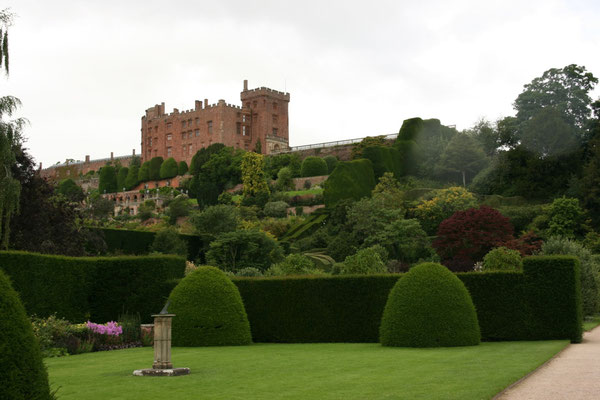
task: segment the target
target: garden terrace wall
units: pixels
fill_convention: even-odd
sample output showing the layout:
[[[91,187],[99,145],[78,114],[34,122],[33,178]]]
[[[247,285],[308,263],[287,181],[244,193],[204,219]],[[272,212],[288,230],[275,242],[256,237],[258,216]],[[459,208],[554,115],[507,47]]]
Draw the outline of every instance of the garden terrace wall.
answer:
[[[234,282],[238,287],[243,298],[255,342],[377,342],[381,317],[389,292],[401,275],[370,276],[304,277],[270,278],[235,278]],[[581,341],[581,301],[579,293],[579,267],[577,259],[570,257],[533,257],[525,259],[523,273],[511,272],[482,273],[474,272],[457,274],[470,292],[477,311],[482,337],[484,341],[567,339],[576,342]]]
[[[139,313],[143,321],[151,321],[150,315],[161,310],[170,292],[175,285],[174,280],[184,277],[185,261],[182,257],[161,255],[135,257],[131,256],[111,257],[76,257],[56,256],[14,251],[0,252],[0,266],[11,279],[13,286],[20,295],[28,314],[44,317],[54,314],[74,322],[82,322],[89,318],[95,321],[103,322],[117,319],[122,312]]]

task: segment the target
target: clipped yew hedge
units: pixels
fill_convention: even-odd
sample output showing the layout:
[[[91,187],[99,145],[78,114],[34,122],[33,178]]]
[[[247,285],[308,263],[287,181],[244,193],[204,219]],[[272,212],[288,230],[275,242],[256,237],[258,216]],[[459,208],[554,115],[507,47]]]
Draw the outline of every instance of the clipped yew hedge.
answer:
[[[376,184],[372,161],[366,159],[358,159],[353,161],[339,162],[324,184],[324,190],[323,195],[326,206],[331,207],[341,200],[346,199],[350,199],[359,200],[364,197],[369,197]]]
[[[53,398],[50,393],[47,373],[43,362],[39,344],[34,336],[32,326],[18,295],[12,287],[8,277],[0,270],[0,313],[2,317],[0,321],[0,362],[2,366],[0,370],[0,398],[18,400],[48,400]]]
[[[98,234],[105,240],[108,252],[114,252],[131,255],[141,255],[148,254],[151,250],[151,246],[155,238],[156,232],[141,231],[109,228],[88,228]],[[210,239],[206,237],[202,236],[180,234],[179,236],[187,242],[188,252],[187,260],[199,260],[204,263],[204,254],[208,246]]]
[[[161,310],[174,284],[174,280],[183,277],[185,268],[185,260],[181,257],[162,255],[153,256],[89,257],[73,257],[46,255],[16,251],[2,251],[0,255],[0,267],[11,278],[14,287],[19,293],[29,316],[35,314],[41,317],[46,317],[54,313],[58,316],[76,322],[84,321],[88,318],[95,321],[103,322],[117,319],[119,314],[125,312],[139,313],[143,321],[151,320],[150,315]]]
[[[372,276],[291,277],[273,278],[235,278],[234,282],[239,288],[251,326],[253,341],[258,342],[378,342],[380,321],[390,291],[401,275],[378,275]],[[579,263],[575,257],[531,257],[524,260],[523,272],[473,272],[456,274],[468,289],[476,310],[483,341],[569,339],[575,343],[581,340],[581,303],[579,285]]]
[[[170,295],[170,301],[169,312],[177,314],[172,323],[172,342],[174,346],[196,347],[201,346],[218,346],[247,345],[252,343],[249,322],[238,290],[223,271],[211,266],[204,266],[199,268],[184,278],[174,289]]]

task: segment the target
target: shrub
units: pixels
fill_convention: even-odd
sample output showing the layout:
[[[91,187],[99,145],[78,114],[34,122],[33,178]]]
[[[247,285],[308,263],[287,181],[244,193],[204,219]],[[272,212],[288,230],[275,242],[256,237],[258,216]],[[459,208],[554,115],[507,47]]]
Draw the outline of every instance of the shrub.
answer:
[[[300,173],[302,177],[307,177],[327,175],[328,173],[328,167],[326,162],[322,158],[313,156],[309,156],[302,161]]]
[[[293,190],[295,189],[292,170],[288,167],[282,167],[277,174],[277,180],[275,185],[276,189],[280,191]]]
[[[227,232],[235,231],[238,226],[240,218],[239,211],[235,206],[229,205],[216,205],[205,208],[200,214],[194,215],[191,219],[191,221],[198,233],[209,234],[215,236]]]
[[[113,193],[118,190],[117,185],[117,179],[115,167],[111,165],[107,164],[100,169],[99,184],[98,189],[100,194],[109,193]]]
[[[573,198],[567,198],[563,197],[554,200],[549,210],[549,220],[547,234],[549,236],[557,236],[572,237],[579,236],[584,217],[584,213],[579,204],[578,200]]]
[[[312,186],[312,185],[311,181],[307,179],[308,180],[305,180],[303,184],[303,188],[307,190],[311,188]]]
[[[181,239],[176,229],[172,227],[168,227],[157,232],[151,247],[152,251],[165,254],[172,254],[186,257],[188,253],[187,245],[185,241]]]
[[[378,342],[381,317],[390,291],[401,275],[397,274],[316,277],[233,278],[240,291],[251,325],[254,342],[300,343],[307,342]],[[569,339],[573,341],[581,340],[581,320],[576,318],[580,311],[577,299],[579,277],[576,273],[576,259],[564,257],[529,257],[524,260],[523,272],[461,273],[456,275],[467,287],[475,305],[483,341]],[[340,270],[341,265],[335,264],[332,269],[333,274]]]
[[[156,206],[154,200],[145,200],[144,203],[140,204],[138,208],[138,211],[137,216],[139,217],[141,221],[145,221],[152,217],[153,215],[153,211],[155,210]]]
[[[590,251],[577,242],[568,238],[552,237],[543,243],[540,254],[548,256],[553,255],[568,255],[577,257],[580,263],[581,277],[581,295],[584,315],[595,315],[600,309],[600,299],[599,295],[600,283],[600,263],[595,259]]]
[[[272,265],[267,272],[268,275],[304,275],[313,273],[315,269],[313,262],[307,257],[301,254],[293,254],[288,255],[282,262]]]
[[[178,165],[175,159],[171,157],[170,157],[162,163],[160,167],[159,174],[161,179],[167,179],[172,178],[178,175]]]
[[[171,302],[169,311],[177,315],[172,321],[172,345],[177,346],[187,346],[192,347],[203,346],[247,345],[252,343],[249,323],[240,294],[236,287],[223,272],[213,267],[203,266],[183,279],[172,292],[169,298]]]
[[[477,201],[473,194],[461,187],[450,187],[452,188],[438,190],[432,199],[421,202],[413,211],[416,218],[420,221],[421,225],[426,232],[431,235],[435,234],[441,222],[450,217],[456,212],[472,208],[477,206]]]
[[[263,273],[259,270],[255,268],[249,267],[248,268],[244,268],[240,270],[235,274],[236,276],[245,277],[258,277],[263,276]]]
[[[287,212],[288,204],[283,201],[277,201],[273,202],[269,202],[265,204],[264,208],[264,212],[265,216],[277,218],[284,218],[287,216]]]
[[[126,184],[126,180],[128,175],[129,168],[125,167],[122,167],[118,169],[117,176],[117,191],[127,190]]]
[[[145,161],[141,166],[139,170],[138,175],[137,181],[140,182],[145,182],[150,180],[150,161]]]
[[[332,207],[341,200],[348,199],[359,200],[364,197],[369,197],[375,185],[375,178],[371,161],[364,159],[359,159],[348,162],[339,162],[334,170],[323,184],[324,188],[324,200],[327,207]]]
[[[163,158],[161,157],[153,157],[149,162],[148,170],[148,174],[149,180],[157,180],[161,179],[160,173],[161,167],[163,163]],[[143,169],[143,164],[142,167]]]
[[[330,174],[334,169],[338,162],[338,158],[332,155],[328,155],[323,158],[327,165],[328,174]]]
[[[82,201],[85,198],[82,188],[78,185],[71,178],[61,181],[57,188],[57,192],[65,196],[69,201],[78,202]]]
[[[513,239],[513,229],[508,219],[496,210],[484,205],[479,208],[472,208],[465,211],[458,211],[441,223],[437,232],[437,239],[433,242],[433,246],[442,260],[442,264],[455,271],[463,271],[472,270],[475,263],[482,260],[485,255],[492,249],[500,246]]]
[[[474,305],[468,291],[462,282],[446,268],[439,264],[433,263],[423,263],[413,268],[400,278],[390,293],[383,313],[380,330],[380,342],[385,346],[420,347],[440,347],[476,345],[480,343],[480,330]]]
[[[210,243],[210,248],[206,255],[207,259],[210,264],[215,265],[224,270],[234,272],[247,267],[252,267],[264,271],[268,269],[273,262],[279,261],[282,257],[282,252],[277,242],[261,231],[251,230],[239,230],[220,234],[214,241]]]
[[[187,195],[179,195],[169,202],[168,207],[166,213],[169,218],[169,222],[171,225],[175,225],[179,217],[183,217],[189,215],[190,209],[191,207]]]
[[[366,137],[358,143],[353,144],[351,154],[351,159],[358,159],[363,158],[363,150],[366,148],[376,146],[384,146],[388,145],[384,135],[372,137]]]
[[[344,261],[344,266],[340,272],[342,274],[371,274],[386,273],[387,269],[383,260],[382,261],[381,252],[374,246],[360,250],[354,255],[346,257]]]
[[[404,161],[401,153],[396,148],[381,146],[375,146],[373,147],[368,147],[363,150],[363,157],[370,160],[373,164],[373,168],[376,178],[380,178],[385,172],[391,172],[397,180],[405,174],[404,167]]]
[[[188,166],[186,162],[182,160],[178,164],[178,168],[177,173],[180,177],[181,176],[185,175],[188,171]]]
[[[0,312],[2,316],[0,323],[0,360],[2,364],[0,371],[0,398],[5,399],[26,400],[49,399],[53,397],[50,393],[47,373],[43,363],[40,348],[33,334],[32,326],[19,299],[18,295],[12,287],[7,276],[0,269]]]
[[[139,182],[140,166],[139,164],[135,163],[131,163],[129,167],[129,168],[127,176],[125,180],[125,186],[127,190],[130,190],[137,186]]]
[[[484,256],[482,269],[486,271],[503,271],[501,270],[510,271],[518,271],[522,269],[522,257],[518,250],[512,250],[505,247],[499,247],[493,249]]]

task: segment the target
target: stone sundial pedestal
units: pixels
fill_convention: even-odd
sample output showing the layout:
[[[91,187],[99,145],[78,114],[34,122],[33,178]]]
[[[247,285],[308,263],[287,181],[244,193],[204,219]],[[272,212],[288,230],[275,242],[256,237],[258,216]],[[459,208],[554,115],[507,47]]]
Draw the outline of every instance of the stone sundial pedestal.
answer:
[[[190,374],[190,368],[174,368],[171,359],[171,326],[172,318],[176,315],[167,313],[166,306],[161,313],[152,315],[154,318],[154,360],[152,368],[136,370],[132,373],[137,376],[176,376]]]

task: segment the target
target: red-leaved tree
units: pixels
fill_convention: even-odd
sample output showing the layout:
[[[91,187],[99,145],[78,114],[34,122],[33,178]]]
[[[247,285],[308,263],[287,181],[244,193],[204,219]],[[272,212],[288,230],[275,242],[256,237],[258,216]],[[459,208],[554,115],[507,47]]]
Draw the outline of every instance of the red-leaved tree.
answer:
[[[493,248],[502,246],[514,241],[513,228],[508,218],[504,217],[500,212],[488,206],[483,205],[478,208],[471,208],[464,211],[455,212],[451,217],[443,221],[439,226],[436,239],[433,243],[433,246],[440,257],[444,265],[453,271],[465,271],[472,270],[476,262],[481,261],[486,254]]]

